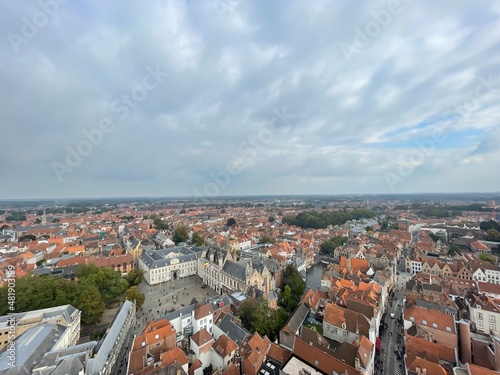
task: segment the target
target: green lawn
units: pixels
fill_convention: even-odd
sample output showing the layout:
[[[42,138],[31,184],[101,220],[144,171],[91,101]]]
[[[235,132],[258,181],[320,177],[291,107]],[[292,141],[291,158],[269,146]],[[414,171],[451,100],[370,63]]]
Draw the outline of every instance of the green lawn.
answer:
[[[309,323],[304,325],[307,327],[316,330],[318,333],[323,334],[323,327],[321,325],[313,323]]]

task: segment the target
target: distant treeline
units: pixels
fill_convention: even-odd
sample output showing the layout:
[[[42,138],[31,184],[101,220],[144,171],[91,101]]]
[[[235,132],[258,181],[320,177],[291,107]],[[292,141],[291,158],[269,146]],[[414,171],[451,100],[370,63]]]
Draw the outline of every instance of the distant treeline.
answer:
[[[358,208],[351,211],[344,210],[338,211],[316,211],[302,212],[295,216],[283,216],[282,222],[289,225],[293,225],[305,228],[309,228],[320,229],[325,228],[329,225],[341,225],[351,220],[365,218],[372,218],[376,215],[371,210],[362,208]]]
[[[428,217],[439,218],[451,217],[460,215],[464,212],[470,211],[487,212],[491,211],[491,208],[485,208],[484,204],[477,203],[473,203],[465,205],[436,206],[432,206],[419,203],[413,203],[410,205],[399,205],[395,206],[395,209],[402,210],[410,210],[408,209],[416,210],[418,214]]]

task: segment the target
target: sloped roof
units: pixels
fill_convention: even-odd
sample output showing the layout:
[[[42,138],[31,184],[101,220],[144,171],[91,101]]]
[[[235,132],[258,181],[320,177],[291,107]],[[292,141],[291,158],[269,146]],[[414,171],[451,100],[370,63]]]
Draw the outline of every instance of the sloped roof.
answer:
[[[298,331],[299,328],[305,320],[310,311],[308,307],[304,303],[300,303],[298,307],[297,307],[289,318],[284,328],[282,329],[285,329],[289,331],[294,333]]]
[[[234,351],[238,348],[238,345],[226,335],[222,334],[214,343],[212,346],[217,353],[222,357],[224,358],[225,357]]]
[[[246,270],[247,262],[250,260],[245,261],[239,260],[241,261],[237,262],[231,260],[227,260],[224,264],[223,268],[223,272],[234,278],[242,281],[246,281]]]

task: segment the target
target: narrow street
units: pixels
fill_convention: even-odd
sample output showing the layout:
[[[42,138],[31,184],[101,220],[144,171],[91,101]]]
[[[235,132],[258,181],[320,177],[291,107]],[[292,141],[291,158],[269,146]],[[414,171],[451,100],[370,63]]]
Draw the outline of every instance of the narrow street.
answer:
[[[405,373],[403,359],[404,357],[403,338],[402,334],[403,322],[402,314],[403,310],[404,286],[404,281],[403,277],[398,276],[397,282],[394,288],[394,293],[388,300],[386,312],[381,323],[381,327],[384,326],[380,337],[381,341],[381,351],[380,356],[382,363],[376,374],[399,375]],[[391,313],[394,314],[394,318],[391,318]]]

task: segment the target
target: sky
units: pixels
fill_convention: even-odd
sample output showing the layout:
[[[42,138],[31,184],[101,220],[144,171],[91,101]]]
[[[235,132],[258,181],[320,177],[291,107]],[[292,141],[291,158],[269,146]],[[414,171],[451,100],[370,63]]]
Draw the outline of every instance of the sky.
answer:
[[[0,199],[157,196],[192,196],[213,198],[230,195],[291,194],[354,194],[432,192],[500,192],[500,3],[493,1],[413,1],[205,0],[98,1],[50,0],[29,1],[3,0],[0,9]]]

